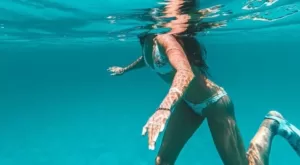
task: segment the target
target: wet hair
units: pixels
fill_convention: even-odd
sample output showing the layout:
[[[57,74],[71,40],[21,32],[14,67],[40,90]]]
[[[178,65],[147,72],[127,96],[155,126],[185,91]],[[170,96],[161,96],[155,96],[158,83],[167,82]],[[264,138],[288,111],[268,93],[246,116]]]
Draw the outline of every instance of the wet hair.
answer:
[[[209,76],[208,70],[209,68],[206,62],[206,56],[207,54],[206,49],[203,44],[199,44],[201,43],[192,35],[190,36],[177,36],[175,37],[180,44],[183,48],[191,65],[199,68],[202,74],[206,75],[204,76]],[[143,48],[144,45],[146,40],[150,39],[152,40],[156,35],[157,34],[143,33],[138,36],[139,40],[140,43]]]
[[[145,42],[147,35],[147,34],[145,31],[144,33],[140,33],[138,36],[139,42],[141,46],[143,46]]]
[[[183,14],[189,14],[191,12],[196,12],[197,10],[197,6],[199,5],[197,0],[185,0],[179,9],[180,13]]]
[[[197,67],[200,69],[201,73],[207,76],[209,75],[208,70],[209,68],[206,62],[206,57],[207,53],[206,49],[203,44],[199,44],[201,43],[194,37],[190,36],[184,36],[182,37],[176,37],[179,42],[183,48],[188,59],[191,64],[192,65]]]

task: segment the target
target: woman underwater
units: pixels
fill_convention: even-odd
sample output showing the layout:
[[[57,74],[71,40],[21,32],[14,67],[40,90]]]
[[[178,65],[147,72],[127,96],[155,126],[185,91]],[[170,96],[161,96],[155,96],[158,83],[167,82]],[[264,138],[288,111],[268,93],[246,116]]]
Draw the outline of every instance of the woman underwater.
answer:
[[[108,70],[114,75],[119,75],[125,72],[147,66],[152,69],[165,81],[171,85],[169,91],[155,112],[148,120],[142,131],[143,135],[148,134],[148,139],[149,149],[153,150],[159,133],[163,131],[167,120],[168,121],[159,151],[155,161],[155,165],[173,165],[184,146],[203,122],[206,119],[216,147],[222,160],[224,165],[267,165],[271,146],[273,138],[277,135],[281,136],[287,140],[300,157],[300,131],[294,126],[286,121],[279,112],[271,111],[266,115],[255,136],[251,141],[248,152],[246,152],[236,121],[233,103],[223,88],[216,84],[208,78],[207,73],[208,67],[205,61],[205,53],[204,49],[193,36],[184,36],[178,35],[182,29],[173,28],[171,32],[164,34],[147,34],[139,37],[141,46],[144,54],[134,62],[126,67],[110,67]]]
[[[214,142],[221,157],[225,165],[267,165],[272,141],[274,136],[278,135],[285,138],[300,156],[300,132],[297,128],[286,121],[279,112],[271,111],[267,114],[258,131],[252,140],[249,148],[247,154],[236,122],[233,104],[225,90],[217,85],[207,78],[205,71],[207,69],[200,46],[194,38],[177,37],[167,34],[165,35],[146,36],[141,42],[144,50],[144,55],[127,67],[121,69],[117,67],[108,68],[114,74],[121,74],[127,71],[139,68],[143,66],[148,66],[158,73],[160,77],[171,85],[169,92],[156,111],[149,119],[143,130],[143,135],[148,131],[149,145],[149,149],[154,149],[155,142],[159,133],[163,131],[167,120],[169,119],[158,155],[156,161],[156,165],[170,165],[174,164],[181,150],[189,139],[206,118],[213,137]],[[152,53],[145,51],[153,47]]]

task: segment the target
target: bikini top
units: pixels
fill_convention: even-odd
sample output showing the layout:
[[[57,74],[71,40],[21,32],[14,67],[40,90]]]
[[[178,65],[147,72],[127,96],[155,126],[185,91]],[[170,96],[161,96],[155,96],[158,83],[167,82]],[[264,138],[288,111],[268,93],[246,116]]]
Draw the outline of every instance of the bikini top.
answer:
[[[165,52],[164,48],[159,44],[158,44],[156,40],[151,38],[153,40],[151,41],[149,37],[148,42],[144,42],[147,44],[144,44],[143,49],[144,60],[147,66],[148,66],[154,71],[160,74],[166,74],[170,73],[174,71],[174,69],[170,63]]]
[[[154,71],[160,74],[167,74],[172,72],[176,70],[175,69],[170,63],[166,54],[165,53],[165,49],[159,44],[158,43],[155,38],[155,35],[151,36],[147,36],[145,39],[144,44],[142,49],[145,63],[148,66]],[[201,53],[204,54],[206,54],[206,50],[205,49],[201,49]],[[201,43],[200,42],[196,44],[200,44],[202,48],[203,47]]]

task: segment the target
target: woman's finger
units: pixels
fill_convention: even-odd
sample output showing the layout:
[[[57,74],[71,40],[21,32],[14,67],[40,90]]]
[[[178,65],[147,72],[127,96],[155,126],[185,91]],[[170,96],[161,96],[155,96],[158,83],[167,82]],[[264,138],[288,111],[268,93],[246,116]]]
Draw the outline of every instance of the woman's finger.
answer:
[[[153,135],[153,124],[149,124],[149,126],[147,130],[148,132],[148,146],[150,150],[152,149],[153,137],[152,133]]]
[[[160,128],[159,132],[163,132],[165,127],[165,124],[162,124]]]
[[[154,137],[153,140],[155,144],[157,140],[161,129],[161,126],[158,126],[155,130]]]
[[[144,136],[147,132],[147,130],[148,124],[146,124],[142,129],[142,136]]]
[[[160,128],[160,125],[158,124],[154,124],[156,125],[152,125],[151,129],[149,130],[149,136],[150,134],[149,139],[149,148],[150,150],[154,150],[155,148],[155,144],[158,137],[159,132]],[[151,133],[150,131],[151,130]]]

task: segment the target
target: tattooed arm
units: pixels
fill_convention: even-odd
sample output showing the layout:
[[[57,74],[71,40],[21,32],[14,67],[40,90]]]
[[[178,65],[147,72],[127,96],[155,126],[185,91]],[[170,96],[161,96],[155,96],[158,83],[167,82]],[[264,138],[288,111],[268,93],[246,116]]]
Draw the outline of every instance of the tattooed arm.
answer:
[[[111,75],[118,75],[123,74],[123,73],[128,71],[137,69],[141,68],[145,66],[145,63],[143,59],[143,56],[141,56],[129,65],[125,67],[120,67],[116,66],[110,67],[109,66],[108,71],[112,72]]]
[[[165,35],[160,35],[156,37],[156,40],[165,48],[166,54],[172,66],[176,69],[176,73],[173,80],[171,87],[167,95],[161,103],[159,108],[167,109],[171,109],[176,102],[180,99],[193,79],[194,78],[194,74],[187,58],[183,49],[179,43],[177,41],[173,35],[163,34]]]

